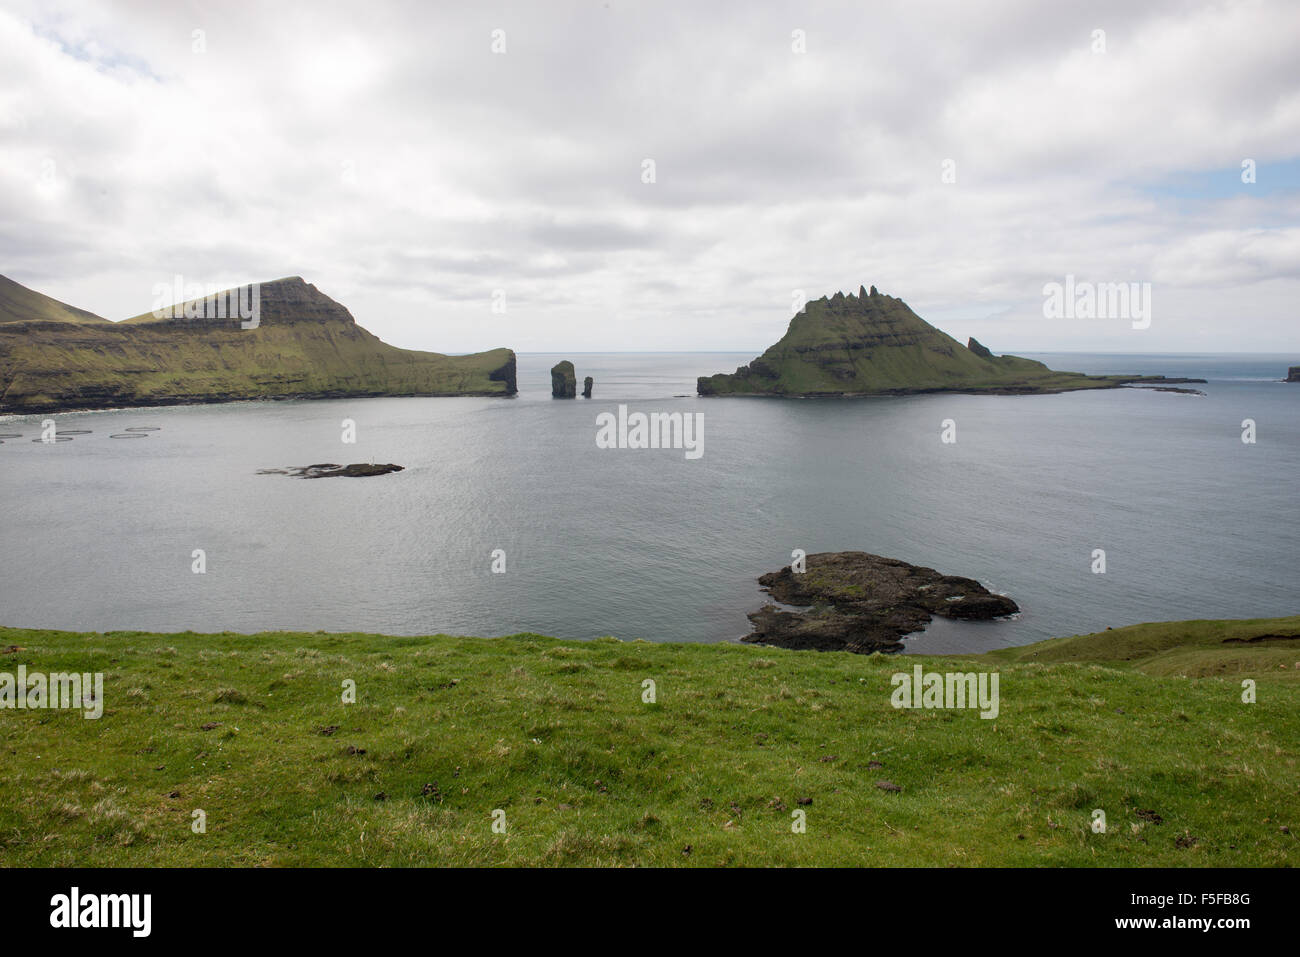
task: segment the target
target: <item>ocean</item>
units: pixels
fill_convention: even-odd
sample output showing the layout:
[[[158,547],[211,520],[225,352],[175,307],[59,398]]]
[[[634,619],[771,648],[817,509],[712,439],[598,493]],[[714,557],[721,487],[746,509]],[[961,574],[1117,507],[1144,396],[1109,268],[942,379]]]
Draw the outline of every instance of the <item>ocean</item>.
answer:
[[[1150,620],[1280,616],[1300,611],[1300,526],[1296,492],[1300,466],[1300,385],[1279,382],[1297,356],[1031,355],[1058,369],[1208,378],[1204,397],[1131,389],[1021,397],[952,395],[854,399],[697,398],[694,379],[748,362],[750,353],[520,355],[516,398],[411,398],[263,402],[50,415],[72,441],[40,443],[42,416],[0,417],[0,452],[0,624],[79,630],[253,631],[278,629],[490,636],[529,631],[578,640],[604,635],[655,641],[733,641],[748,631],[747,614],[765,601],[755,578],[790,563],[792,551],[864,550],[974,578],[1016,600],[1023,611],[1010,621],[934,624],[907,641],[909,652],[973,652]],[[597,416],[628,411],[703,413],[699,458],[678,449],[599,448]],[[257,470],[321,463],[394,462],[406,470],[379,477],[304,480]],[[563,357],[595,380],[594,399],[552,400],[548,368]],[[956,442],[942,442],[944,420],[953,420]],[[1255,422],[1255,442],[1242,442],[1245,419]],[[346,444],[344,419],[355,423],[355,444]]]

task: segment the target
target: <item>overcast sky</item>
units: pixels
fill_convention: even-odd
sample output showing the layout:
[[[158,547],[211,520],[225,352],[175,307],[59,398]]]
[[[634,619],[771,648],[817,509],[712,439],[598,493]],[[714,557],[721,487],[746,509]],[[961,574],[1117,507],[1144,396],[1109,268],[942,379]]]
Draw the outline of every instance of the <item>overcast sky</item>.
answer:
[[[996,351],[1300,352],[1300,3],[1045,2],[634,3],[623,1],[511,3],[88,3],[0,0],[0,274],[115,320],[150,310],[155,284],[185,281],[228,285],[298,274],[348,307],[360,323],[395,345],[456,353],[506,345],[520,351],[761,350],[783,334],[797,289],[812,297],[874,284],[961,340],[973,334]],[[1152,324],[1139,331],[1126,319],[1045,319],[1043,285],[1070,274],[1080,282],[1151,282]],[[1242,182],[1243,161],[1254,160],[1256,183]],[[504,291],[505,313],[493,312],[493,291]],[[643,182],[644,160],[654,160],[654,183]]]

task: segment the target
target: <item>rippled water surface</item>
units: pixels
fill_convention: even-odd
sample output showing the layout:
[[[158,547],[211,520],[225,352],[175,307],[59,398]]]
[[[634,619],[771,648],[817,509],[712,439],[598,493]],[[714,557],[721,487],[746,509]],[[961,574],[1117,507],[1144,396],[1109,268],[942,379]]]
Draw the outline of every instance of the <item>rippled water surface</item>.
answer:
[[[1300,561],[1300,386],[1277,382],[1297,357],[1036,356],[1061,369],[1206,377],[1205,397],[1127,390],[1026,397],[929,396],[847,400],[701,399],[693,396],[695,376],[734,369],[751,354],[577,354],[577,375],[595,377],[595,399],[551,400],[548,369],[560,356],[521,355],[518,398],[390,399],[255,403],[56,415],[57,428],[72,441],[40,444],[41,417],[0,417],[0,462],[0,623],[33,627],[218,631],[280,629],[495,635],[531,631],[578,639],[601,635],[679,641],[728,641],[748,631],[745,614],[763,601],[754,578],[789,562],[791,550],[863,549],[975,578],[1017,599],[1024,611],[1014,622],[935,625],[909,643],[917,651],[976,650],[1155,619],[1296,614]],[[621,403],[645,412],[704,412],[704,456],[692,462],[679,450],[597,449],[596,415]],[[369,478],[300,479],[255,473],[267,467],[372,461],[401,463],[405,472]],[[1095,548],[1106,549],[1107,574],[1089,571]],[[1259,441],[1243,445],[1241,422],[1255,419]],[[957,422],[957,443],[940,442],[941,422]],[[341,422],[355,420],[357,444],[341,443]],[[493,550],[505,550],[506,574],[491,573]],[[207,574],[191,572],[195,549],[206,552]]]

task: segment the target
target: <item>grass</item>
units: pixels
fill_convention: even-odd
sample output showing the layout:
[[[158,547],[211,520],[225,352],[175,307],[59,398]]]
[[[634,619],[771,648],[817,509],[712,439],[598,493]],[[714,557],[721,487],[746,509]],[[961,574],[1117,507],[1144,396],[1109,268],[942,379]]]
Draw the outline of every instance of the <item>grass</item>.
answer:
[[[1114,388],[1127,379],[1117,376],[1093,376],[1052,370],[1040,362],[1019,357],[977,354],[920,318],[900,299],[878,294],[837,296],[809,301],[791,321],[785,335],[758,358],[734,373],[700,377],[697,387],[702,395],[857,395],[946,391],[1008,393],[1046,393],[1087,389]]]
[[[1300,617],[1256,622],[1195,622],[1138,626],[971,657],[943,658],[792,652],[752,646],[563,641],[534,635],[490,639],[313,633],[219,634],[78,633],[0,628],[0,672],[103,671],[105,711],[98,722],[71,711],[0,711],[0,863],[11,866],[482,865],[864,865],[1271,866],[1294,862],[1300,815]],[[985,721],[974,711],[893,709],[890,676],[919,662],[929,671],[997,671],[1002,713]],[[1245,677],[1257,682],[1257,703],[1241,701]],[[1106,812],[1106,834],[1090,829],[1094,808]],[[206,812],[206,834],[191,831],[194,810]],[[347,680],[356,681],[356,704],[340,700]],[[493,810],[504,811],[505,834],[492,832]],[[643,702],[645,680],[655,681],[656,703]],[[806,833],[791,832],[796,810],[806,817]],[[1291,640],[1223,641],[1286,634]]]
[[[45,297],[9,282],[26,295],[6,299],[7,280],[0,282],[0,413],[31,414],[70,409],[128,407],[286,397],[317,398],[382,395],[507,395],[514,391],[515,354],[506,348],[462,356],[401,349],[387,344],[357,324],[345,308],[296,277],[261,285],[259,326],[242,330],[239,320],[154,320],[150,313],[125,322],[29,321],[56,318],[51,307],[41,314],[24,307]]]

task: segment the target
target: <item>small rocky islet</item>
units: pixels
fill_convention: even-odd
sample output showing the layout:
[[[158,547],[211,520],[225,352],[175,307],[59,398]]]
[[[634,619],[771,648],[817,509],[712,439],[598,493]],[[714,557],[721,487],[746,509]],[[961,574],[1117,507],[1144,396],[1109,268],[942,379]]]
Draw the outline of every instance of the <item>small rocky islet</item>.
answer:
[[[552,394],[553,398],[575,398],[577,394],[577,380],[575,366],[570,360],[562,360],[551,368]],[[591,398],[594,381],[590,375],[584,378],[584,387],[581,394],[585,398]]]
[[[365,463],[350,464],[345,466],[331,463],[324,463],[305,466],[292,466],[285,468],[276,468],[260,469],[257,474],[277,474],[309,479],[333,477],[369,477],[403,471],[405,467],[390,463],[383,464]]]
[[[902,637],[922,630],[934,615],[957,620],[989,620],[1016,614],[1020,608],[1011,598],[990,592],[974,579],[942,574],[933,569],[861,551],[807,554],[802,573],[789,566],[760,577],[758,582],[776,601],[748,615],[754,631],[740,640],[790,649],[851,651],[856,653],[895,652],[903,649]]]

